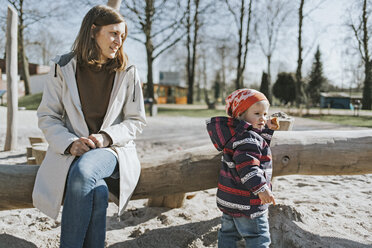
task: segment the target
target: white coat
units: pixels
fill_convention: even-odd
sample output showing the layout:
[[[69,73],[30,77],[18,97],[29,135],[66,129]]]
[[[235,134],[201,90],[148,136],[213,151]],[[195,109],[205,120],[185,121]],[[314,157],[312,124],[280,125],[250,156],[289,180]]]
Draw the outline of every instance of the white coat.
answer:
[[[50,217],[56,219],[62,203],[66,180],[70,166],[75,157],[71,155],[64,154],[67,147],[80,137],[89,137],[89,131],[83,115],[75,77],[76,67],[76,60],[71,53],[53,59],[56,64],[50,75],[50,80],[46,83],[41,103],[37,111],[39,122],[39,127],[43,132],[49,146],[45,157],[38,171],[36,178],[32,196],[34,206]],[[112,146],[118,156],[120,179],[119,208],[119,215],[122,214],[137,184],[140,174],[140,164],[133,141],[138,133],[141,133],[146,121],[143,98],[139,76],[135,67],[131,66],[127,70],[116,73],[108,107],[101,129],[112,138]],[[96,104],[100,104],[99,98]]]

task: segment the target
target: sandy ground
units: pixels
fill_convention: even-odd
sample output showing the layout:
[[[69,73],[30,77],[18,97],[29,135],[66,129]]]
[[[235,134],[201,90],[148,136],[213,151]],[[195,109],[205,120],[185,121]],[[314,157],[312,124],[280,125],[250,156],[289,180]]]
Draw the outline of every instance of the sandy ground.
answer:
[[[274,192],[278,205],[270,207],[270,222],[273,247],[372,247],[372,174],[352,176],[287,176],[274,178]],[[107,223],[107,247],[123,248],[151,248],[217,247],[217,232],[219,227],[221,214],[215,203],[216,189],[186,193],[194,198],[186,200],[184,206],[178,209],[152,208],[146,206],[147,200],[138,200],[130,202],[124,215],[119,218],[116,213],[118,209],[114,203],[109,203]],[[168,156],[184,149],[210,143],[205,129],[204,118],[170,117],[149,117],[147,127],[137,142],[139,158],[147,158],[153,156]],[[0,211],[0,248],[59,247],[60,217],[56,221],[47,217],[36,209],[12,210]],[[29,144],[27,136],[41,136],[34,111],[19,111],[18,143],[20,148],[12,152],[0,152],[0,164],[24,164],[26,160],[25,147]],[[338,126],[334,124],[296,118],[293,130],[334,129],[355,129],[354,127]],[[4,148],[6,123],[6,109],[0,106],[0,151]],[[239,247],[244,247],[241,242]]]

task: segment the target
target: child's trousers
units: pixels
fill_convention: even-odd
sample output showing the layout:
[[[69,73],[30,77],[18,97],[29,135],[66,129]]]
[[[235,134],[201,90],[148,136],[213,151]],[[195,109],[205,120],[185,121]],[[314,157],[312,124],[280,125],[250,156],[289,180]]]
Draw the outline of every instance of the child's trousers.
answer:
[[[268,248],[271,242],[269,230],[269,224],[267,214],[262,215],[258,217],[251,219],[244,217],[232,217],[224,213],[221,218],[221,227],[218,233],[218,248],[237,248],[236,242],[243,238],[246,243],[246,248]]]

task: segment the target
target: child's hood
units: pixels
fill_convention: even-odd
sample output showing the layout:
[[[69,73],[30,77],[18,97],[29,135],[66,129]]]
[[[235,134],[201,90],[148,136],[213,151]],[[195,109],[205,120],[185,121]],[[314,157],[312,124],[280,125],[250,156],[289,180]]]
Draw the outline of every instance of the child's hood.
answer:
[[[241,133],[247,130],[252,128],[250,123],[233,118],[229,117],[214,117],[206,122],[207,126],[207,130],[212,142],[218,151],[222,151],[226,145],[236,133]]]

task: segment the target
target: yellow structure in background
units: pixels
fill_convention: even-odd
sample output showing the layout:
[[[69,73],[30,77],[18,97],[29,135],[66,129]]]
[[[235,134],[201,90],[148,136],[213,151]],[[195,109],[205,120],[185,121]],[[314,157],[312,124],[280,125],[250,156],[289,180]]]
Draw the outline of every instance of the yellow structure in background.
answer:
[[[187,104],[187,88],[179,86],[162,85],[156,84],[154,85],[155,99],[158,104],[174,103],[177,104]]]
[[[154,83],[154,92],[155,102],[159,104],[165,104],[169,103],[176,104],[187,104],[187,87],[182,86],[180,72],[160,71],[159,74],[159,83]],[[145,82],[144,87],[144,92],[146,92],[146,88],[147,86]]]

